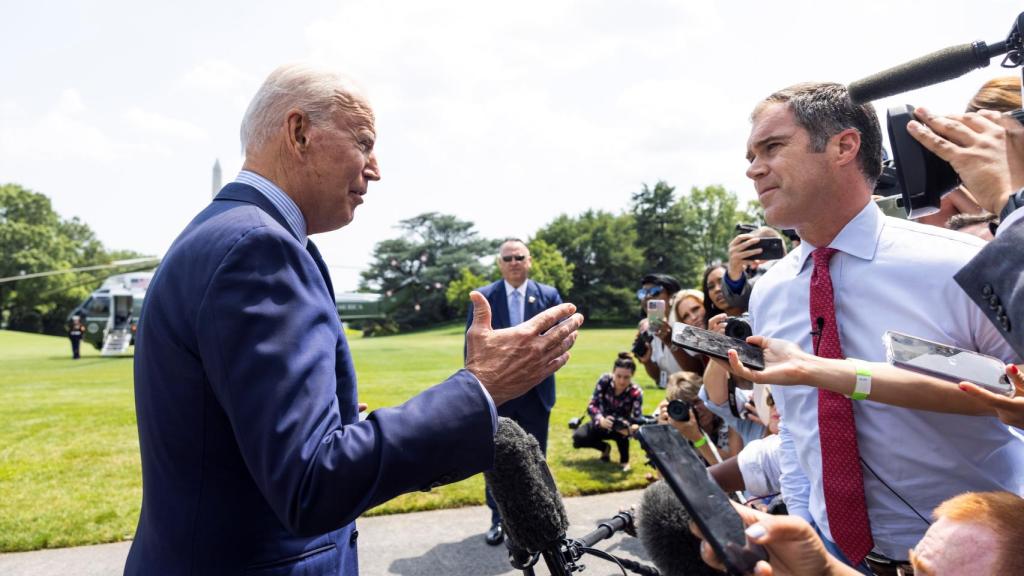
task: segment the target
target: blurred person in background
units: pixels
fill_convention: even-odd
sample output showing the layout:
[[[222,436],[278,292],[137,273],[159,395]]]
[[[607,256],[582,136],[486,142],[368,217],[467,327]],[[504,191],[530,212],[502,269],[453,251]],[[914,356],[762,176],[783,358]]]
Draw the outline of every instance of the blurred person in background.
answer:
[[[659,388],[666,388],[669,375],[681,370],[702,371],[704,362],[671,342],[671,325],[669,321],[673,297],[680,289],[680,283],[672,276],[667,274],[651,273],[643,277],[637,295],[644,317],[639,323],[633,346],[633,352],[636,358],[644,367],[646,372]],[[648,302],[659,300],[664,302],[664,313],[655,327],[650,325],[648,314]]]
[[[573,448],[592,448],[601,452],[600,460],[610,461],[611,445],[606,442],[611,439],[618,447],[620,465],[624,471],[630,471],[629,456],[629,436],[639,427],[631,421],[642,416],[643,391],[631,380],[637,367],[628,352],[622,352],[614,362],[612,372],[601,376],[598,381],[587,409],[591,421],[582,424],[573,432]]]
[[[750,295],[755,282],[762,275],[777,261],[757,259],[757,255],[761,253],[761,249],[754,246],[763,238],[775,238],[782,239],[783,235],[773,228],[764,225],[752,233],[744,233],[736,235],[729,243],[729,258],[726,271],[721,287],[723,298],[728,305],[746,311],[748,307]],[[783,242],[783,254],[786,246]]]
[[[697,449],[707,465],[718,463],[738,454],[743,447],[743,440],[735,430],[729,427],[727,423],[708,409],[699,397],[698,393],[702,385],[702,379],[700,375],[690,372],[679,372],[671,376],[664,400],[660,403],[656,414],[660,424],[670,424]],[[673,401],[682,401],[687,405],[689,417],[685,420],[678,420],[669,416],[669,403]]]
[[[704,317],[710,324],[710,319],[720,314],[724,313],[731,317],[741,316],[747,310],[731,305],[726,299],[723,292],[723,280],[726,273],[726,266],[718,261],[707,266],[704,272],[702,282],[702,290],[704,298]]]

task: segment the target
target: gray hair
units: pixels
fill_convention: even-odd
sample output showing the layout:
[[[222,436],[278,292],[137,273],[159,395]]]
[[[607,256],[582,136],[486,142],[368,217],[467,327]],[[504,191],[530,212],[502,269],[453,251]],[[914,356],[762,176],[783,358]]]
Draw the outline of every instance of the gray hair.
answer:
[[[243,118],[240,131],[242,150],[246,153],[260,149],[274,132],[279,129],[288,110],[296,107],[308,114],[311,124],[322,126],[329,123],[336,111],[341,110],[373,123],[373,114],[349,78],[336,72],[296,63],[283,65],[274,70],[267,78],[252,99]]]

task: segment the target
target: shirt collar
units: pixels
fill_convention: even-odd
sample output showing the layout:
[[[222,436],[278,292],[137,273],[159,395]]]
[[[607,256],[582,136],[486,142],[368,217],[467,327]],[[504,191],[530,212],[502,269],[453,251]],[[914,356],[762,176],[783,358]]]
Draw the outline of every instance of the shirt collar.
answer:
[[[874,258],[880,236],[885,224],[884,215],[874,202],[869,201],[863,209],[841,229],[829,246],[847,254],[869,261]],[[802,239],[799,247],[798,270],[802,270],[808,258],[817,247]]]
[[[235,181],[253,187],[266,197],[281,214],[289,225],[290,231],[303,246],[307,245],[308,239],[305,218],[297,205],[284,191],[270,180],[254,172],[247,170],[241,170]]]
[[[514,288],[507,280],[503,280],[506,292],[506,296],[510,296],[512,292],[518,292],[525,300],[526,292],[526,288],[529,281],[525,281],[518,288]]]

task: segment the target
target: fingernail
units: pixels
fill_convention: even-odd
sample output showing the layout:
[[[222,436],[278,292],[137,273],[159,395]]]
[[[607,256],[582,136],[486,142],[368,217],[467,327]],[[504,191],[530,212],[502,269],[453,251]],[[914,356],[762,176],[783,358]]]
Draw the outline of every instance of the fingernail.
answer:
[[[1020,372],[1016,365],[1011,364],[1008,369],[1009,370],[1011,374],[1016,375]]]
[[[766,530],[760,523],[755,523],[747,528],[744,533],[752,540],[760,540],[766,536]]]

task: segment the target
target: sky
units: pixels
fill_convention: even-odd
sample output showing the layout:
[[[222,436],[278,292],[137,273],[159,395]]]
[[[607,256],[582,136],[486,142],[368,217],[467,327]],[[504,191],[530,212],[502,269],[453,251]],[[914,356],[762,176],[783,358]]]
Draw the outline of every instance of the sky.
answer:
[[[458,1],[181,1],[169,3],[62,0],[51,2],[5,2],[0,26],[0,183],[14,182],[49,196],[61,217],[81,217],[107,247],[161,256],[192,217],[211,200],[211,168],[218,158],[228,183],[243,165],[237,130],[248,102],[270,70],[285,62],[306,61],[335,68],[356,78],[375,110],[382,181],[372,184],[352,223],[341,230],[315,236],[339,291],[354,290],[377,242],[397,236],[397,222],[433,210],[474,222],[483,237],[527,237],[558,216],[593,209],[621,212],[641,186],[663,180],[682,191],[719,183],[746,200],[756,196],[744,173],[750,110],[761,99],[779,88],[807,80],[851,81],[952,44],[1004,40],[1021,6],[992,0],[816,2],[791,0],[714,2],[634,0]],[[876,102],[879,111],[903,104],[923,105],[939,112],[960,112],[981,83],[995,76],[1020,73],[993,65],[962,78]]]

